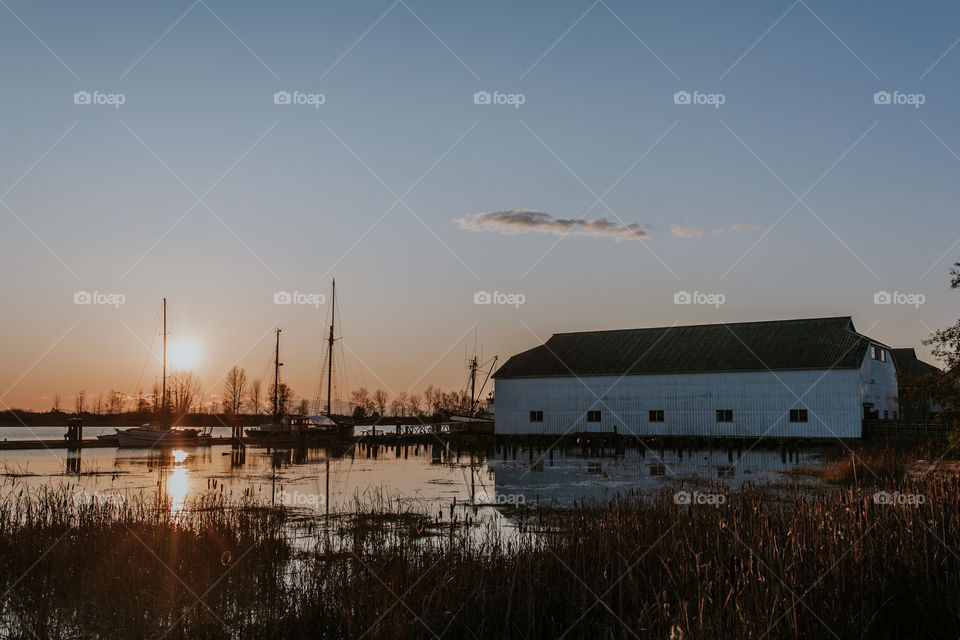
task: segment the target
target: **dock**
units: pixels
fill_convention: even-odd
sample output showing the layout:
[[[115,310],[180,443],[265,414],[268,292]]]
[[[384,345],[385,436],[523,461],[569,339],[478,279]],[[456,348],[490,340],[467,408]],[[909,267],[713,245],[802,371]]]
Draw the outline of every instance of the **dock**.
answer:
[[[63,438],[58,439],[18,440],[8,440],[0,442],[0,451],[5,450],[68,449],[107,448],[118,447],[117,442],[95,439],[87,439],[80,441],[68,441]],[[230,444],[234,441],[227,436],[213,436],[201,446]],[[190,447],[195,445],[182,445]]]

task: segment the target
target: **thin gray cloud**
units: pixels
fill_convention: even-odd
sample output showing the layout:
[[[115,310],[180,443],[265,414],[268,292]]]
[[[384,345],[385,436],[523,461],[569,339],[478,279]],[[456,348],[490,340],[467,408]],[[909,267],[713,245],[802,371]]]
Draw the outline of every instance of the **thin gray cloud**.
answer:
[[[703,231],[700,229],[687,227],[677,224],[673,224],[671,227],[671,233],[676,236],[685,238],[698,237],[703,236]]]
[[[602,217],[590,220],[554,218],[547,213],[526,209],[511,209],[494,212],[472,214],[453,220],[463,229],[482,232],[493,232],[510,235],[533,232],[557,235],[572,235],[613,238],[618,241],[641,239],[650,237],[644,226],[637,223],[621,224]]]

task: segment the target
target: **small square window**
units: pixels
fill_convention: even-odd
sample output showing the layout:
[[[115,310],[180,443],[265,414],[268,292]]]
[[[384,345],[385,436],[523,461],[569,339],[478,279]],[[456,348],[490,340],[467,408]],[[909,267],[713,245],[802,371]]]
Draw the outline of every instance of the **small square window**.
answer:
[[[664,422],[664,410],[649,410],[649,422]]]
[[[886,350],[878,346],[872,346],[872,358],[879,361],[886,362],[887,359],[886,354]]]
[[[543,422],[543,415],[544,417],[543,411],[530,411],[530,422]]]
[[[807,409],[790,409],[789,416],[790,422],[800,422],[804,423],[808,422],[808,413]]]
[[[733,422],[733,411],[728,409],[721,410],[716,410],[716,422]]]
[[[601,422],[601,411],[597,410],[592,411],[587,411],[587,422]]]

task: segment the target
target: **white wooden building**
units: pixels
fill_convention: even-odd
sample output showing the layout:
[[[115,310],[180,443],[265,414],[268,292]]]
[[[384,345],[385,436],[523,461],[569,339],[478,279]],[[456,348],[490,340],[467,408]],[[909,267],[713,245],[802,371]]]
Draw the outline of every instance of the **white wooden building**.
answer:
[[[626,435],[671,435],[717,437],[745,437],[860,438],[864,417],[894,418],[897,413],[897,380],[889,347],[857,332],[850,317],[824,318],[554,334],[546,343],[513,356],[494,374],[497,433],[562,435],[583,432],[615,432]]]

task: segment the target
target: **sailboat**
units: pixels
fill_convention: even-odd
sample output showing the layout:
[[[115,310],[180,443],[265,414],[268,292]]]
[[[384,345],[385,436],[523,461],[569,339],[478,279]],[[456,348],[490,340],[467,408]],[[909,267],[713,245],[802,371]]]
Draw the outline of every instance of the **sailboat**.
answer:
[[[117,428],[116,433],[117,444],[121,447],[187,446],[210,443],[211,435],[194,428],[171,427],[167,421],[168,411],[166,387],[167,317],[167,310],[166,297],[163,301],[163,359],[162,378],[161,415],[164,422],[158,423],[149,423],[135,427],[123,429]]]
[[[276,338],[274,358],[274,369],[275,373],[273,407],[274,405],[274,419],[272,423],[245,429],[245,436],[252,441],[268,444],[303,444],[315,441],[322,441],[353,436],[353,425],[336,423],[332,417],[331,393],[332,389],[334,330],[336,303],[335,279],[332,284],[331,307],[331,317],[328,341],[327,402],[325,415],[310,415],[290,414],[280,417],[279,412],[280,372],[279,343],[281,329],[276,329]]]

